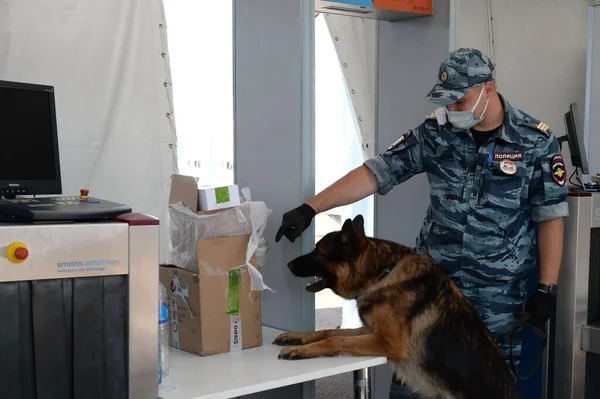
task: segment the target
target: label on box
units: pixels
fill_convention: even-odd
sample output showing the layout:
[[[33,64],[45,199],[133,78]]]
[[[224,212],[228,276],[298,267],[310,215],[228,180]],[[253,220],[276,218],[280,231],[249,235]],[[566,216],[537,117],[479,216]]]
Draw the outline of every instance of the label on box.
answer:
[[[238,351],[242,350],[242,326],[241,319],[240,315],[231,315],[230,345],[230,352]]]
[[[216,203],[218,204],[230,202],[231,200],[229,192],[229,187],[217,187],[219,188],[215,188],[215,195]]]

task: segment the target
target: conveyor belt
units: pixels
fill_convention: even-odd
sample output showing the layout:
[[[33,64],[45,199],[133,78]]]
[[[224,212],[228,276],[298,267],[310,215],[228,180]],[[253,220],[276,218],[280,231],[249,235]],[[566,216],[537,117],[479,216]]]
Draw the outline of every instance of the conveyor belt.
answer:
[[[0,399],[84,399],[127,399],[127,317],[127,276],[111,276],[24,282],[0,283],[0,377]]]

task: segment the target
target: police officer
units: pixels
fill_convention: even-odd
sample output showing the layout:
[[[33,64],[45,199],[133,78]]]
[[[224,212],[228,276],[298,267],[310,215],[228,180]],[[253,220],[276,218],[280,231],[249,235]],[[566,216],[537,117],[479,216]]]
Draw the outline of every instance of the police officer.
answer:
[[[563,247],[563,218],[568,216],[566,170],[557,140],[546,124],[511,106],[505,98],[496,91],[494,66],[489,58],[478,50],[463,48],[450,53],[440,65],[437,83],[427,95],[427,99],[440,107],[420,124],[404,133],[384,152],[367,161],[302,205],[284,214],[281,226],[276,236],[276,243],[285,235],[292,242],[308,227],[317,213],[352,203],[375,193],[385,195],[394,187],[420,173],[427,173],[430,189],[430,203],[414,251],[428,255],[458,286],[477,308],[505,357],[509,361],[509,341],[506,336],[517,323],[517,314],[528,310],[530,325],[543,325],[554,311],[557,282]],[[540,274],[538,288],[530,298],[526,299],[526,279],[538,264]],[[398,384],[393,383],[390,398],[417,398]],[[512,343],[514,363],[518,366],[521,344],[517,334]]]

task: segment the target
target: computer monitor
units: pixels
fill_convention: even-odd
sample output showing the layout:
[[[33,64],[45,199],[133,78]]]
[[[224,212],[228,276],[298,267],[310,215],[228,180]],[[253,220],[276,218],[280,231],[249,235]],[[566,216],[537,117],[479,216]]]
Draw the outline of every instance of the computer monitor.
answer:
[[[581,124],[580,114],[578,108],[577,103],[571,103],[569,111],[564,114],[566,130],[567,134],[559,139],[560,142],[568,141],[571,157],[571,162],[574,167],[581,169],[582,174],[589,174],[588,163],[584,145],[584,131]]]
[[[0,156],[0,195],[6,198],[13,198],[17,195],[33,195],[62,194],[60,166],[55,105],[55,94],[52,86],[38,84],[4,81],[0,81],[0,131],[2,139],[2,147],[3,152]]]

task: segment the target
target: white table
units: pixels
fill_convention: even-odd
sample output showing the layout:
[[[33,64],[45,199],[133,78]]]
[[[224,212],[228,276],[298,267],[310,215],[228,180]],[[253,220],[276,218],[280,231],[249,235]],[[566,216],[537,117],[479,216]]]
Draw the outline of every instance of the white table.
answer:
[[[263,346],[235,352],[204,357],[171,348],[171,381],[179,387],[172,391],[160,395],[164,399],[213,399],[230,398],[250,394],[339,374],[386,364],[388,360],[384,357],[327,357],[299,360],[279,360],[278,355],[282,347],[272,344],[274,338],[282,332],[264,326],[263,331]]]

